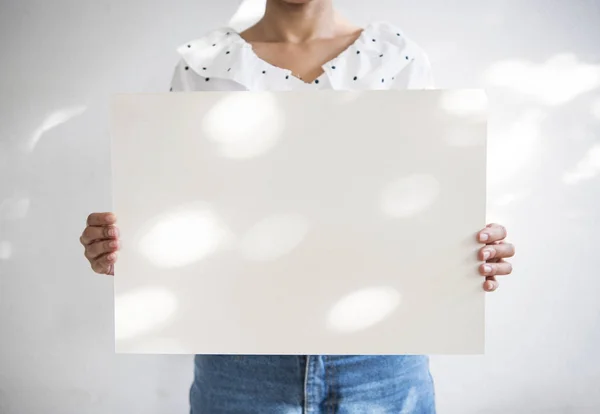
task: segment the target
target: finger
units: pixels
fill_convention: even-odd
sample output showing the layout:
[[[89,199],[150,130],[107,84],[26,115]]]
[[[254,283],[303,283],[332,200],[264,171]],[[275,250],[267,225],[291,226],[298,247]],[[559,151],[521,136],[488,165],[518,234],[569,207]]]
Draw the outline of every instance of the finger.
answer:
[[[496,263],[490,263],[488,262],[480,265],[479,270],[480,274],[486,276],[507,275],[512,272],[512,266],[510,262],[500,261]]]
[[[117,252],[114,253],[106,254],[91,262],[91,266],[95,273],[101,274],[114,275],[114,265],[117,259]]]
[[[84,245],[88,245],[96,241],[110,239],[115,239],[119,237],[119,229],[115,226],[102,226],[98,227],[92,226],[87,226],[84,230],[80,238],[80,242]]]
[[[513,257],[515,253],[515,249],[513,244],[508,243],[501,243],[497,244],[487,245],[481,248],[478,254],[478,259],[484,261],[492,259]]]
[[[478,234],[478,240],[482,243],[490,243],[501,240],[505,239],[507,235],[507,231],[505,227],[498,224],[489,224],[485,229],[481,230]]]
[[[109,213],[93,213],[88,216],[87,221],[87,226],[100,226],[111,225],[116,223],[116,215],[113,213],[107,212]]]
[[[115,252],[119,250],[120,244],[118,240],[106,240],[102,241],[99,241],[86,246],[85,255],[88,260],[96,260],[101,256],[105,254]]]
[[[490,292],[492,292],[496,290],[499,286],[499,284],[495,278],[496,277],[487,277],[485,282],[483,283],[483,287],[485,291]]]

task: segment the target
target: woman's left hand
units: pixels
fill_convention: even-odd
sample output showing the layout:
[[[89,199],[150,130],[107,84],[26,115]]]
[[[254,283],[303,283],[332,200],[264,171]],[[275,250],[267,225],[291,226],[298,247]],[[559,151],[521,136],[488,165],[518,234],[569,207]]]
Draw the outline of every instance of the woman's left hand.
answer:
[[[505,227],[498,224],[488,224],[485,229],[481,230],[478,234],[477,239],[480,243],[485,244],[478,252],[478,259],[485,262],[479,266],[479,273],[487,278],[483,285],[484,290],[490,292],[494,291],[498,288],[499,284],[495,277],[498,275],[509,275],[512,271],[512,264],[503,259],[513,257],[515,253],[515,246],[504,241],[507,235]]]

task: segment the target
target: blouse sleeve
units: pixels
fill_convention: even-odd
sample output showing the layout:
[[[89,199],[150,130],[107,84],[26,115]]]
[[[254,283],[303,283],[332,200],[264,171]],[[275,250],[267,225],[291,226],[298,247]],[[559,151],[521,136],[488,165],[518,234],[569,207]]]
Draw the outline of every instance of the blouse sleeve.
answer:
[[[416,64],[412,71],[410,83],[410,89],[434,89],[434,80],[431,65],[428,57],[426,53],[422,51],[413,63],[417,63]]]
[[[185,63],[182,58],[178,63],[174,70],[172,78],[170,91],[175,92],[180,92],[193,90],[191,83],[191,78],[189,75],[189,67],[187,71],[186,68]]]
[[[402,70],[395,77],[393,88],[398,90],[411,89],[421,90],[428,89],[434,89],[434,80],[431,65],[427,54],[419,48],[415,48],[412,61]]]

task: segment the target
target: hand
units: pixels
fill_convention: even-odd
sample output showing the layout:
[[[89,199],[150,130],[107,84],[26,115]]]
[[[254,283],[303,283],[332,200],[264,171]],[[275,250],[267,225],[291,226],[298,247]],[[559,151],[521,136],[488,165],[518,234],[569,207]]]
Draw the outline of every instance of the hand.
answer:
[[[479,266],[479,273],[487,278],[482,287],[485,291],[492,292],[498,288],[499,284],[495,277],[498,275],[509,275],[512,271],[512,265],[503,259],[513,257],[515,253],[515,249],[514,245],[505,242],[507,231],[503,226],[496,224],[488,224],[485,229],[481,230],[477,236],[477,240],[481,243],[485,244],[478,253],[479,260],[486,262]]]
[[[85,247],[85,256],[89,261],[94,272],[101,274],[114,275],[114,265],[117,259],[117,252],[120,248],[118,228],[115,226],[116,220],[116,216],[112,213],[91,213],[87,220],[87,226],[84,230],[80,239],[81,244]]]

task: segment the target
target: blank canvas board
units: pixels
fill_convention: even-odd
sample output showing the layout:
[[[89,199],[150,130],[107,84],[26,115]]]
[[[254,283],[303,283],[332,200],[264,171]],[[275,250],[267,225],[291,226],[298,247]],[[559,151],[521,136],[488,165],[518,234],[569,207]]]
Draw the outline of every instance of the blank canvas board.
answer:
[[[483,90],[434,91],[306,92],[213,92],[116,95],[112,102],[112,149],[114,205],[123,245],[114,273],[116,351],[120,353],[285,354],[478,354],[484,351],[484,294],[478,268],[476,232],[485,226],[486,138],[487,101]]]

